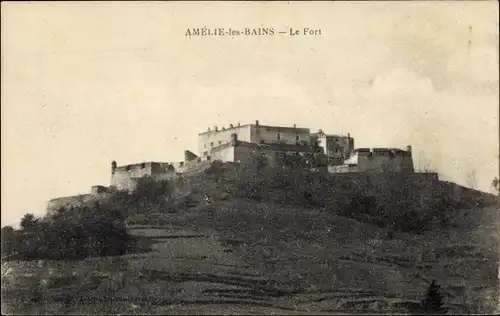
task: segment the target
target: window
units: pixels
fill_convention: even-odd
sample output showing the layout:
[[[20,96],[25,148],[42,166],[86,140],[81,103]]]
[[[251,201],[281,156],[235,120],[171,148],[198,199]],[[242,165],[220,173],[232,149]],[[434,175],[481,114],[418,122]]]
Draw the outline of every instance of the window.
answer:
[[[300,136],[298,134],[296,137],[296,141],[299,141],[300,140]]]
[[[215,143],[211,142],[210,145],[212,147],[215,145],[213,144]]]
[[[280,140],[280,133],[277,134],[277,139]]]
[[[218,144],[221,145],[222,143],[222,141],[218,141]]]

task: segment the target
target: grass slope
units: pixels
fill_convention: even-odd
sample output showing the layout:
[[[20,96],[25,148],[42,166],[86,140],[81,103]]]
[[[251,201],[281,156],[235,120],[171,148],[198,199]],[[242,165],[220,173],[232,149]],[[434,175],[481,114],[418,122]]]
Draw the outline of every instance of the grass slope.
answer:
[[[445,304],[449,313],[492,313],[498,304],[498,287],[499,211],[497,207],[454,211],[453,226],[444,229],[439,227],[418,234],[399,231],[393,227],[380,227],[361,221],[327,207],[284,203],[278,199],[243,197],[235,180],[223,174],[215,178],[205,175],[195,177],[178,193],[176,208],[153,208],[146,213],[129,217],[127,221],[130,234],[150,238],[150,251],[114,257],[92,258],[76,261],[24,261],[2,263],[2,313],[30,312],[75,314],[86,313],[235,314],[240,313],[273,314],[392,313],[420,313],[417,307],[432,279],[441,285],[445,294]],[[40,299],[36,304],[25,299],[39,295]],[[211,196],[212,203],[203,203],[204,195]],[[32,285],[34,280],[40,281],[37,288]]]

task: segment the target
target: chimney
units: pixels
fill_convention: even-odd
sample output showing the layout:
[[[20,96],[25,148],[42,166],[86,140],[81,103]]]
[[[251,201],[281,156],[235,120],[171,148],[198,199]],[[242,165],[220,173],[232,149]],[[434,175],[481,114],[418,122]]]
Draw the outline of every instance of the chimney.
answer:
[[[214,126],[214,130],[217,131],[218,131],[218,127],[216,126]]]
[[[209,126],[207,130],[209,133],[211,130]]]
[[[231,125],[230,123],[229,128],[233,128],[234,127],[232,123]]]
[[[256,120],[255,123],[256,126],[259,126],[259,120]]]
[[[348,139],[350,139],[350,133],[347,134]]]
[[[407,153],[408,151],[411,155],[412,149],[413,148],[409,145],[407,146],[406,147]]]
[[[237,144],[237,135],[238,134],[235,133],[231,134],[231,140],[232,146],[236,146]]]
[[[237,126],[240,127],[240,122],[238,120]]]
[[[116,174],[115,173],[117,167],[117,165],[116,161],[112,161],[111,166],[112,174]]]
[[[293,128],[296,128],[296,124],[293,124]]]

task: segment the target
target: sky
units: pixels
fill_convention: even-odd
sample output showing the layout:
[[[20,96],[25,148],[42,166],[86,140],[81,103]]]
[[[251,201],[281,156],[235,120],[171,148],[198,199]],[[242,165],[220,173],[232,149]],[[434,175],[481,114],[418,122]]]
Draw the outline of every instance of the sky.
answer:
[[[197,150],[197,135],[209,127],[251,123],[258,119],[261,124],[308,127],[315,131],[320,128],[327,133],[352,134],[356,147],[401,147],[412,145],[416,168],[430,168],[439,173],[441,179],[467,185],[470,174],[475,173],[475,188],[490,192],[491,179],[499,174],[499,142],[498,3],[494,1],[416,2],[377,2],[257,3],[241,2],[2,2],[1,33],[1,115],[2,225],[16,225],[25,213],[44,215],[47,200],[57,197],[87,193],[94,184],[110,185],[110,162],[115,159],[119,165],[144,161],[181,161],[184,149]],[[321,36],[229,36],[185,37],[186,30],[204,27],[234,29],[268,27],[280,31],[308,28],[321,30]]]

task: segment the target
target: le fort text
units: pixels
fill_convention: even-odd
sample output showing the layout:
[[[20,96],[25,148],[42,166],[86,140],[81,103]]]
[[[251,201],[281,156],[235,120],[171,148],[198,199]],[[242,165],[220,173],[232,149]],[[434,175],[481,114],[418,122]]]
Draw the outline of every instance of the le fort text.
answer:
[[[185,34],[186,37],[197,37],[220,36],[228,36],[232,37],[241,36],[306,36],[313,37],[322,35],[321,29],[304,27],[305,28],[290,28],[286,29],[264,28],[212,28],[205,27],[201,28],[190,28],[186,29]]]

